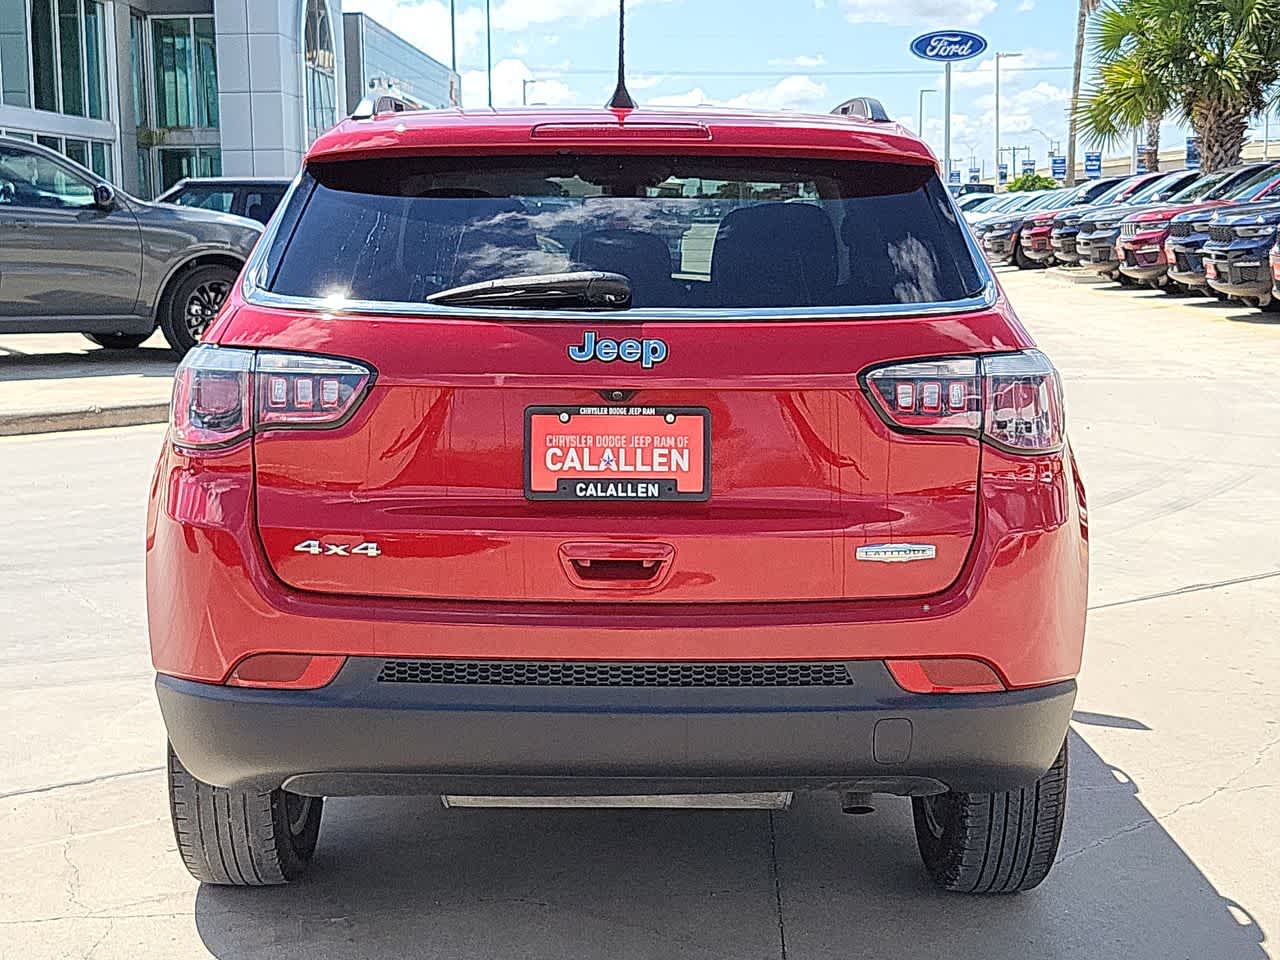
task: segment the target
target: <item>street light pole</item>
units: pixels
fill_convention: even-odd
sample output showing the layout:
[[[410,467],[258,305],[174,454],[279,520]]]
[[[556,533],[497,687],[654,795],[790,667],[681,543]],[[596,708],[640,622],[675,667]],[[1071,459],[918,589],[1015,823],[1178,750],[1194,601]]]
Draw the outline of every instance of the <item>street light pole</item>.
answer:
[[[950,187],[951,131],[951,102],[952,80],[952,61],[946,61],[944,75],[945,79],[944,110],[944,165],[947,177],[947,186]]]
[[[924,140],[924,98],[926,94],[938,92],[933,88],[924,88],[919,91],[919,100],[918,121],[917,134]]]
[[[995,57],[995,98],[994,121],[995,147],[995,186],[998,193],[999,187],[1000,153],[1000,65],[1002,58],[1014,58],[1021,57],[1022,53],[996,52]]]
[[[529,86],[536,84],[539,80],[532,78],[522,80],[522,105],[527,106],[528,102],[527,93]]]
[[[493,84],[492,63],[491,0],[486,0],[485,5],[486,27],[486,43],[488,102],[488,107],[493,108]]]
[[[455,8],[456,0],[450,0],[450,28],[451,50],[451,69],[455,74],[457,71],[457,54],[456,31],[456,13]]]

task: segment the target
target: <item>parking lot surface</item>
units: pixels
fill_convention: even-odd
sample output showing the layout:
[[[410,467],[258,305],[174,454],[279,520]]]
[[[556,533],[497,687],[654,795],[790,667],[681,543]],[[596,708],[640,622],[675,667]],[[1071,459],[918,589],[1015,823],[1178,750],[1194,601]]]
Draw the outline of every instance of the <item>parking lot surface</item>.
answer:
[[[1072,438],[1089,491],[1093,578],[1088,643],[1071,742],[1072,785],[1060,861],[1041,889],[1012,898],[968,898],[935,892],[918,864],[907,801],[883,798],[872,815],[845,817],[833,797],[800,797],[789,812],[448,811],[425,799],[331,800],[311,873],[294,887],[261,890],[200,887],[181,868],[165,807],[163,738],[146,648],[142,568],[145,493],[163,428],[148,426],[0,439],[0,524],[6,539],[0,568],[0,958],[188,958],[629,958],[1125,958],[1229,960],[1280,956],[1280,838],[1275,811],[1280,805],[1280,384],[1280,323],[1254,310],[1078,282],[1055,271],[1002,274],[1010,300],[1064,374]]]

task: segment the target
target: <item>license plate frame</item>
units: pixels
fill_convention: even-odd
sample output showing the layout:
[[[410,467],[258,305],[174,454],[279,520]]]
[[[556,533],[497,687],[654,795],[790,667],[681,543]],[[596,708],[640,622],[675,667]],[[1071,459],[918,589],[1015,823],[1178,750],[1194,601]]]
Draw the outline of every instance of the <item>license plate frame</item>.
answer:
[[[590,406],[562,404],[529,406],[525,409],[522,457],[524,497],[532,501],[606,502],[706,502],[711,496],[711,416],[708,408],[697,406]],[[701,485],[681,489],[677,471],[648,472],[600,470],[589,476],[587,471],[572,471],[570,476],[556,478],[556,489],[547,489],[547,471],[539,470],[535,479],[533,467],[535,435],[545,438],[550,429],[572,430],[575,417],[589,429],[595,429],[598,423],[609,423],[609,428],[628,432],[657,430],[659,435],[687,436],[692,452],[700,441]],[[638,448],[628,446],[625,451],[633,456],[632,465],[638,464],[633,455]],[[579,492],[583,484],[592,485],[588,493]],[[542,430],[544,417],[553,418]]]

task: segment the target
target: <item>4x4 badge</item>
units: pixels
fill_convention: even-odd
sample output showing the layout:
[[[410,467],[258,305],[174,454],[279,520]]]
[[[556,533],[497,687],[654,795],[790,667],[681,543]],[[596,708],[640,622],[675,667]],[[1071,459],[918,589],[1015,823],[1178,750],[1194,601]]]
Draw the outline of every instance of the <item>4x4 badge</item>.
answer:
[[[658,339],[626,339],[621,341],[605,338],[601,339],[595,331],[587,330],[584,335],[582,344],[568,346],[568,356],[576,362],[587,362],[595,359],[606,363],[618,360],[625,362],[639,362],[644,369],[649,369],[665,360],[668,355],[668,348],[664,340]]]

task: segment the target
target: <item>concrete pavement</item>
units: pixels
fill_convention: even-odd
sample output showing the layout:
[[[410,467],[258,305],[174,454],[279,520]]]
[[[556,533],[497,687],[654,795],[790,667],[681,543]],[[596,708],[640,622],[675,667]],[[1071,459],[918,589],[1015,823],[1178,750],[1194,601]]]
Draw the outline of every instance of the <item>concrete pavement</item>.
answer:
[[[167,419],[172,373],[176,363],[162,335],[157,332],[137,350],[116,351],[103,349],[79,334],[0,336],[0,436],[162,422]]]
[[[1280,844],[1273,814],[1280,800],[1280,487],[1280,386],[1274,376],[1280,329],[1254,311],[1204,308],[1159,294],[1098,290],[1050,274],[1005,274],[1011,301],[1065,375],[1072,437],[1089,491],[1093,577],[1088,647],[1073,730],[1071,795],[1060,861],[1040,890],[1014,898],[974,899],[936,893],[918,867],[907,802],[885,798],[870,817],[844,817],[830,797],[801,798],[788,813],[446,811],[425,800],[331,800],[312,872],[298,885],[269,891],[198,887],[180,866],[164,806],[163,739],[146,652],[141,567],[144,501],[161,427],[0,439],[0,524],[7,548],[0,555],[0,838],[0,957],[187,958],[599,958],[1013,958],[1245,960],[1280,956]]]

